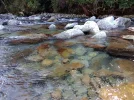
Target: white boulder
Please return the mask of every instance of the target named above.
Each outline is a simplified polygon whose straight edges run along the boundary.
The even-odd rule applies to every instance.
[[[78,23],[74,22],[76,23],[68,23],[65,27],[65,29],[69,29],[75,27],[73,26],[78,25]]]
[[[75,24],[74,29],[79,29],[84,32],[89,32],[93,34],[95,34],[100,31],[98,26],[96,22],[92,21],[87,21],[87,23],[86,21],[84,25],[76,25]]]
[[[67,39],[75,37],[75,36],[84,35],[84,34],[81,30],[77,29],[70,29],[65,31],[64,31],[58,34],[54,35],[55,38],[60,39]]]
[[[107,32],[101,31],[99,32],[93,36],[91,37],[94,38],[105,38],[107,36],[106,33]]]
[[[4,26],[2,25],[0,25],[0,30],[4,29]]]
[[[113,29],[118,27],[118,24],[115,20],[114,22],[114,17],[113,16],[109,16],[109,17],[104,18],[98,21],[97,23],[100,29],[107,30]]]
[[[82,30],[83,32],[87,32],[88,31],[93,34],[95,34],[100,31],[98,26],[96,22],[92,21],[87,21],[87,23],[86,21]]]
[[[82,30],[84,26],[85,25],[76,25],[72,28],[74,29],[78,29]]]
[[[51,24],[48,28],[51,30],[55,30],[56,29],[56,25],[55,24]]]
[[[118,17],[119,18],[115,19],[115,22],[118,23],[118,26],[125,27],[129,27],[131,24],[131,19],[130,18]]]

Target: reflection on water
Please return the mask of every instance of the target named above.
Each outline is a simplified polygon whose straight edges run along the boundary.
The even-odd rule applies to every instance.
[[[12,45],[5,43],[6,38],[0,40],[0,100],[74,100],[100,100],[100,98],[107,100],[115,100],[116,98],[111,99],[111,97],[119,97],[122,100],[128,100],[130,96],[130,98],[134,98],[133,90],[134,90],[133,83],[129,82],[134,82],[134,73],[132,70],[134,66],[134,62],[126,59],[117,58],[110,56],[105,52],[97,51],[89,47],[85,46],[84,42],[87,42],[87,36],[78,37],[73,39],[62,41],[64,40],[50,40],[35,44],[26,44]],[[44,33],[51,34],[55,33],[55,31],[50,31],[41,29],[29,31],[25,31],[27,35],[28,34]],[[97,40],[91,42],[107,45],[107,40]],[[15,36],[24,34],[22,30],[21,34],[15,33],[3,35],[3,37],[8,37],[12,35]],[[129,91],[130,93],[125,92],[121,92],[122,90],[127,91],[121,86],[125,86],[125,88],[133,89]],[[129,83],[129,85],[121,85],[119,84]],[[112,93],[110,97],[107,92]],[[115,93],[116,89],[117,91],[122,93]],[[126,99],[122,96],[126,94]]]

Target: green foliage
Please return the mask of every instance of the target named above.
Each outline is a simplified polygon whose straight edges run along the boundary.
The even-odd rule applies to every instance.
[[[59,0],[51,0],[51,4],[54,12],[58,12],[59,8],[58,10],[59,7],[58,6]]]
[[[115,9],[123,10],[128,8],[132,8],[130,7],[134,6],[134,0],[2,0],[4,3],[6,7],[9,12],[17,14],[18,12],[31,13],[31,14],[36,12],[38,11],[43,12],[47,11],[46,12],[50,11],[56,12],[73,13],[77,13],[82,11],[81,8],[82,10],[81,6],[87,8],[85,7],[89,7],[87,9],[91,11],[92,12],[98,13],[97,12],[98,10],[102,10]],[[1,3],[2,6],[0,8],[2,9],[3,4]]]

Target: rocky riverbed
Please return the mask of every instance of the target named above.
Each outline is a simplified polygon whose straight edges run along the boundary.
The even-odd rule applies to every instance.
[[[57,15],[49,14],[49,16],[45,14],[39,15],[35,15],[27,17],[18,17],[11,14],[1,14],[0,17],[1,22],[0,39],[0,81],[0,100],[74,100],[113,100],[117,99],[126,100],[133,100],[134,98],[134,34],[133,22],[132,18],[118,17],[110,16],[103,19],[99,19],[94,16],[90,18],[82,15],[81,16],[71,15]]]

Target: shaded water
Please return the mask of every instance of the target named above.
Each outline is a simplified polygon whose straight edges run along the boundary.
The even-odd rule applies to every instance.
[[[86,42],[88,40],[88,36],[82,36],[67,40],[63,41],[55,40],[47,40],[40,43],[34,44],[25,44],[13,45],[6,43],[6,42],[10,36],[19,36],[25,34],[38,34],[42,33],[46,34],[52,34],[56,32],[48,30],[36,26],[35,30],[25,31],[20,32],[20,31],[8,33],[4,33],[1,37],[0,42],[0,100],[74,100],[101,100],[99,92],[102,87],[111,86],[115,86],[124,83],[134,82],[133,74],[128,74],[134,72],[123,68],[118,68],[121,64],[116,62],[123,60],[122,62],[128,60],[128,59],[119,58],[113,57],[104,52],[99,51],[95,51],[93,48],[87,47],[82,43]],[[107,40],[97,40],[97,43],[107,44]],[[42,44],[49,45],[49,47],[41,47]],[[129,67],[134,67],[133,64],[130,64]],[[126,72],[129,76],[125,76]],[[47,62],[42,62],[45,60]],[[60,31],[62,30],[58,30],[58,32]],[[112,99],[107,99],[110,100]]]

